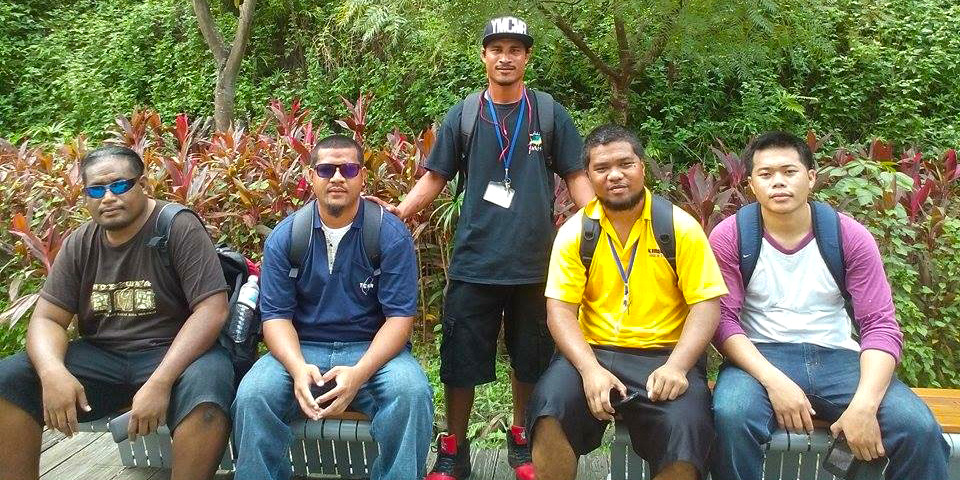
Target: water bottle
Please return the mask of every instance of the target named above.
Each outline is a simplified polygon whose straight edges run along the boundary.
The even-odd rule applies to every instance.
[[[228,328],[228,336],[236,343],[243,343],[248,337],[249,331],[254,318],[259,293],[258,278],[256,275],[250,275],[246,283],[242,285],[239,291],[237,300],[233,307],[229,321]]]

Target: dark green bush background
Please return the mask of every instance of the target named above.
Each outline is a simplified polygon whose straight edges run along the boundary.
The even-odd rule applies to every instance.
[[[960,40],[954,27],[960,22],[960,6],[945,0],[844,0],[829,2],[809,0],[809,9],[778,12],[779,16],[796,16],[812,35],[754,62],[728,68],[694,53],[669,52],[634,84],[629,122],[649,143],[653,154],[685,164],[703,157],[715,139],[738,145],[758,131],[774,128],[834,134],[834,143],[859,142],[878,137],[935,151],[960,144],[956,120],[960,111]],[[192,117],[210,115],[215,74],[213,60],[201,38],[190,2],[178,0],[63,1],[0,0],[0,138],[54,140],[81,133],[99,136],[118,114],[143,106],[157,109],[166,121],[183,111]],[[374,92],[370,124],[378,139],[396,127],[405,132],[419,131],[440,118],[450,104],[485,81],[477,53],[482,19],[450,18],[456,6],[415,18],[366,18],[349,23],[345,9],[369,1],[311,2],[303,0],[261,0],[258,4],[250,47],[240,75],[236,114],[241,120],[261,118],[268,99],[300,97],[325,125],[344,114],[339,97],[355,98],[360,92]],[[529,78],[534,86],[553,92],[572,111],[581,129],[591,128],[608,117],[609,88],[600,74],[547,22],[527,6],[525,14],[536,28],[538,43]],[[234,22],[219,0],[210,2],[224,32],[231,32]],[[603,15],[601,11],[585,10],[584,15]]]

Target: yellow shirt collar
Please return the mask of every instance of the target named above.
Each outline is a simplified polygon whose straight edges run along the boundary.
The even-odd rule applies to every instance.
[[[614,240],[614,244],[622,251],[626,248],[620,241],[616,231],[607,217],[603,207],[598,198],[594,197],[584,208],[584,214],[591,218],[600,220],[601,229],[606,231],[609,236]],[[644,204],[641,216],[634,224],[631,229],[626,245],[632,245],[636,243],[644,230],[649,225],[652,220],[651,206],[652,202],[652,194],[645,186],[644,191]]]

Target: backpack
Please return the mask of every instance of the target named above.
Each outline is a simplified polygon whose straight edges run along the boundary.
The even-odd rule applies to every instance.
[[[813,232],[821,255],[829,271],[839,288],[845,303],[845,308],[852,321],[854,317],[850,295],[846,287],[845,272],[846,267],[843,252],[842,238],[839,215],[830,205],[817,201],[810,201]],[[750,281],[758,262],[763,236],[763,221],[759,204],[754,202],[740,208],[736,214],[741,279],[745,290]]]
[[[257,359],[257,348],[261,335],[259,309],[257,309],[253,324],[248,331],[248,336],[238,343],[229,337],[230,318],[228,318],[218,338],[218,343],[227,350],[234,368],[236,385]],[[259,270],[255,264],[234,249],[224,244],[216,245],[217,254],[227,285],[228,311],[232,313],[238,297],[240,288],[246,281],[249,275],[259,275]],[[158,250],[162,262],[167,269],[173,270],[169,248],[169,234],[175,215],[185,212],[194,216],[203,224],[202,220],[197,213],[185,206],[172,202],[163,206],[157,218],[154,236],[148,240],[147,245]],[[178,278],[175,271],[174,278]]]
[[[478,118],[482,107],[482,96],[485,91],[481,90],[470,94],[464,99],[459,128],[459,144],[462,157],[460,174],[461,176],[455,196],[459,195],[465,187],[469,153]],[[549,93],[536,90],[532,90],[535,98],[534,102],[542,138],[543,152],[547,167],[552,169],[553,161],[553,151],[554,119],[555,101]]]
[[[290,246],[288,252],[288,259],[292,267],[289,272],[289,278],[299,278],[307,251],[312,240],[314,211],[316,211],[316,200],[308,203],[295,212],[292,226]],[[370,200],[362,199],[364,203],[361,236],[362,248],[374,270],[373,276],[375,280],[381,273],[380,266],[381,255],[380,242],[380,231],[383,215],[383,208],[378,204]]]
[[[676,272],[676,242],[673,221],[673,204],[659,195],[652,195],[651,213],[652,219],[652,227],[656,241],[662,255],[666,258],[672,269]],[[585,268],[585,272],[589,273],[589,269],[599,241],[601,230],[599,220],[591,218],[584,212],[582,216],[582,225],[580,249],[580,255],[581,261]]]

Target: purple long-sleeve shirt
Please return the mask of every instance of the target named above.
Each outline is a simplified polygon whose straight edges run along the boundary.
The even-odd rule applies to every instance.
[[[848,216],[840,214],[840,223],[846,271],[846,286],[851,298],[856,323],[859,327],[861,351],[871,349],[883,351],[891,355],[899,362],[902,349],[902,334],[896,320],[891,291],[875,239],[865,227]],[[745,297],[745,291],[739,268],[739,251],[735,216],[731,216],[720,223],[711,233],[710,241],[729,291],[728,295],[721,298],[721,318],[713,342],[718,347],[729,337],[736,334],[745,334],[740,317]],[[812,230],[792,252],[798,251],[815,239]],[[766,233],[764,238],[773,246],[779,245]],[[790,254],[791,252],[780,249],[782,253]],[[784,275],[790,275],[790,271],[784,271]]]

